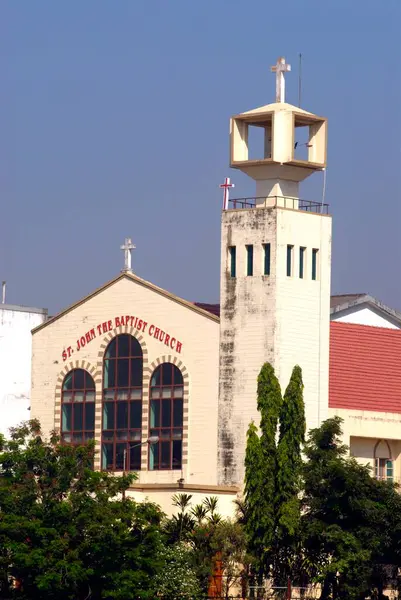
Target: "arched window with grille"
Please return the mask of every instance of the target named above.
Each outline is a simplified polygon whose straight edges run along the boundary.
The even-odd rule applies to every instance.
[[[142,394],[143,355],[140,343],[132,336],[128,334],[122,334],[115,337],[107,347],[104,357],[103,384],[102,450],[102,469],[113,471],[138,471],[141,467]]]
[[[91,375],[86,371],[82,369],[73,369],[65,376],[62,387],[61,410],[61,438],[63,442],[71,444],[82,444],[89,440],[94,438],[95,404],[95,384]]]
[[[151,378],[150,389],[150,412],[149,437],[159,437],[158,443],[149,446],[149,470],[182,469],[183,413],[183,377],[181,371],[174,365],[170,363],[164,363],[155,370]]]

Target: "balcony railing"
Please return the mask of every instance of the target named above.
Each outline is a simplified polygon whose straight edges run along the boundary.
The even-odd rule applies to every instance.
[[[289,197],[275,196],[269,196],[267,197],[253,197],[230,199],[229,202],[229,209],[243,209],[259,207],[279,207],[304,211],[321,214],[328,214],[329,205],[325,203]]]

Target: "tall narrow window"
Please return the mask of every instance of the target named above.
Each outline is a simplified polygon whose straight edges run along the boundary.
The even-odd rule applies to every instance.
[[[312,268],[311,272],[312,276],[312,280],[316,280],[317,278],[317,269],[318,253],[318,249],[312,249]]]
[[[170,363],[164,363],[155,370],[151,378],[150,391],[150,424],[149,437],[154,436],[159,437],[159,442],[149,447],[149,470],[181,469],[182,465],[183,412],[183,378],[180,370],[174,365]]]
[[[247,276],[253,276],[253,245],[248,245],[246,246],[247,258]]]
[[[287,245],[287,266],[286,270],[287,272],[287,276],[292,276],[293,253],[293,246],[291,245]]]
[[[304,277],[304,267],[306,248],[304,247],[300,247],[299,258],[299,278],[303,279]]]
[[[135,338],[127,334],[121,334],[112,340],[106,350],[104,358],[103,385],[102,463],[102,469],[111,471],[139,470],[141,466],[142,395],[143,356],[141,346]]]
[[[270,271],[271,249],[270,243],[265,243],[267,244],[263,244],[264,256],[264,275],[270,275]]]
[[[231,277],[236,277],[236,248],[235,246],[231,246],[230,248],[229,246],[230,264],[230,273]]]
[[[94,380],[88,372],[82,369],[75,369],[66,374],[62,387],[61,412],[61,438],[63,442],[79,445],[94,438],[95,402],[95,387]]]

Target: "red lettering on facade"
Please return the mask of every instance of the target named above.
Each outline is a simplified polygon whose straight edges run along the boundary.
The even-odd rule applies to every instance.
[[[123,315],[98,324],[76,340],[76,350],[79,351],[99,335],[105,334],[113,330],[113,323],[116,328],[129,325],[141,332],[146,332],[151,336],[177,352],[181,353],[183,344],[174,337],[152,324],[148,328],[148,322],[132,315]],[[61,351],[62,359],[65,362],[74,352],[73,348],[70,346]]]

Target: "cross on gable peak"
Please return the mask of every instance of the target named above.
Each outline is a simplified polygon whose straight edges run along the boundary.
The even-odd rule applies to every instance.
[[[276,102],[281,103],[285,102],[285,79],[284,74],[291,71],[291,65],[287,64],[284,57],[278,57],[276,65],[271,67],[271,71],[276,73]]]
[[[131,263],[131,250],[136,248],[136,247],[132,242],[131,238],[125,238],[125,242],[124,244],[120,246],[120,249],[124,251],[124,267],[121,272],[132,272]]]

